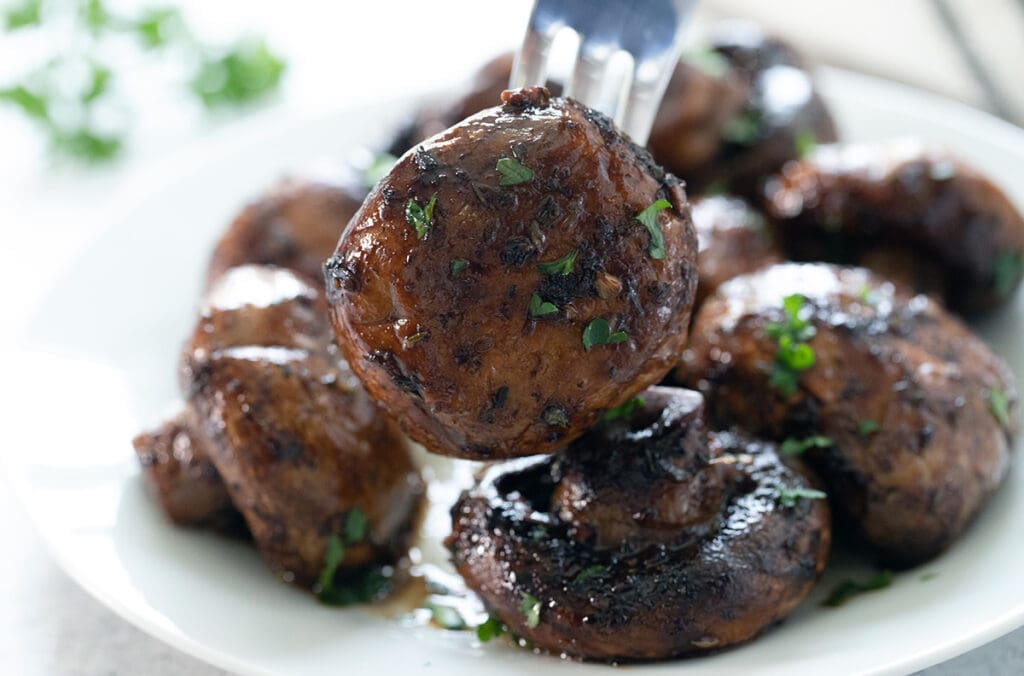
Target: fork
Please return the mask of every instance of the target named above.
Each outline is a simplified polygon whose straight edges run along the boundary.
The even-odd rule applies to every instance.
[[[516,56],[510,81],[511,88],[544,83],[549,69],[552,44],[560,33],[571,30],[580,40],[571,74],[566,81],[563,93],[612,117],[619,127],[639,143],[646,143],[657,109],[682,50],[682,28],[696,0],[535,0],[523,43]],[[602,93],[608,84],[612,59],[623,52],[631,58],[632,67],[623,80],[616,96],[604,97]]]

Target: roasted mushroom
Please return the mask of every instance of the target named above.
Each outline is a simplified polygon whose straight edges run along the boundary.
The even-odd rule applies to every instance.
[[[983,312],[1003,304],[1017,288],[1024,273],[1024,218],[1001,189],[981,172],[946,152],[905,139],[882,144],[821,147],[803,161],[789,164],[767,186],[767,208],[776,226],[778,241],[792,259],[811,261],[862,264],[914,287],[917,291],[943,297],[950,308],[968,315]]]
[[[835,142],[837,135],[833,121],[817,91],[803,58],[786,42],[763,34],[759,28],[746,22],[725,22],[719,26],[708,50],[688,54],[670,82],[651,133],[649,147],[656,160],[684,180],[692,195],[719,188],[753,199],[758,198],[763,181],[816,142]]]
[[[782,261],[782,256],[773,242],[763,217],[740,198],[719,196],[696,199],[692,204],[692,217],[697,232],[699,245],[698,268],[697,308],[724,282],[741,274],[748,273]]]
[[[731,432],[706,433],[700,395],[688,390],[654,387],[644,392],[637,408],[599,426],[555,456],[520,459],[491,466],[478,485],[464,494],[452,510],[453,532],[448,541],[458,571],[489,608],[512,632],[551,652],[587,659],[611,661],[660,659],[717,649],[748,640],[790,613],[811,589],[825,564],[830,538],[828,503],[804,476],[778,459],[774,446]]]
[[[227,270],[243,264],[266,264],[290,269],[303,275],[305,279],[319,286],[322,281],[322,262],[331,254],[344,227],[362,203],[365,193],[361,186],[291,178],[281,182],[246,206],[236,217],[214,248],[207,274],[207,286],[211,285]]]
[[[712,420],[721,425],[734,424],[771,439],[787,440],[783,447],[803,454],[825,481],[833,504],[887,562],[903,566],[923,561],[946,549],[976,516],[1007,474],[1011,436],[1017,431],[1018,395],[1014,379],[1004,362],[958,320],[924,295],[916,296],[863,270],[820,264],[782,264],[728,281],[703,305],[694,322],[691,345],[684,355],[680,378],[705,394]]]
[[[537,87],[503,93],[503,105],[478,114],[407,153],[373,191],[346,230],[325,271],[337,340],[349,362],[375,400],[401,422],[409,434],[433,452],[481,460],[550,452],[582,434],[612,408],[658,380],[670,369],[685,342],[696,283],[696,240],[684,191],[676,180],[654,164],[647,152],[619,134],[608,118],[571,100],[551,99],[544,88]]]
[[[182,377],[196,429],[209,441],[209,457],[224,481],[232,502],[243,515],[263,558],[283,579],[312,588],[324,568],[330,538],[344,538],[344,556],[337,566],[341,576],[374,563],[390,562],[405,549],[423,488],[405,440],[370,400],[333,345],[321,294],[291,271],[263,266],[241,266],[228,271],[211,289],[206,306],[183,361]]]

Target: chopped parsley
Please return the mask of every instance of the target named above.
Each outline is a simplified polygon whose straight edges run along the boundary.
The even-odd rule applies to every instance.
[[[476,633],[478,640],[485,643],[498,636],[502,635],[506,630],[505,625],[498,619],[490,614],[485,621],[476,627]]]
[[[783,308],[786,318],[785,322],[770,322],[765,325],[765,333],[777,341],[777,348],[770,383],[784,395],[789,395],[795,392],[801,373],[814,365],[816,360],[814,350],[805,342],[816,334],[816,330],[809,320],[800,316],[806,298],[800,294],[792,294],[783,299]]]
[[[817,139],[813,130],[803,129],[796,133],[794,140],[794,148],[798,158],[804,158],[811,154],[815,149],[817,145]]]
[[[362,174],[363,183],[366,187],[371,189],[377,185],[393,168],[397,158],[389,153],[383,152],[377,154],[369,165],[364,168]]]
[[[665,258],[665,247],[663,234],[656,218],[660,212],[671,207],[671,203],[665,199],[658,199],[640,212],[636,214],[634,218],[645,226],[649,233],[650,237],[650,243],[648,249],[648,253],[652,259],[660,260]]]
[[[990,388],[987,395],[987,401],[990,409],[994,417],[1002,427],[1008,428],[1010,425],[1008,410],[1009,399],[1005,391],[998,388]]]
[[[700,70],[711,77],[720,78],[728,74],[731,70],[731,66],[728,60],[719,52],[711,47],[703,47],[705,48],[684,52],[681,59],[686,63]]]
[[[334,605],[347,605],[351,603],[365,602],[376,598],[389,584],[388,578],[375,569],[361,572],[346,582],[346,586],[339,586],[335,580],[336,574],[345,557],[345,546],[355,544],[365,539],[367,532],[367,520],[360,507],[353,507],[346,516],[346,521],[342,528],[342,537],[334,533],[328,537],[324,565],[318,580],[319,591],[318,598],[322,602]]]
[[[820,490],[801,487],[794,488],[780,487],[776,487],[777,495],[777,500],[780,506],[787,508],[794,507],[799,499],[823,499],[827,497],[826,493]]]
[[[576,576],[573,580],[572,584],[580,584],[586,580],[600,575],[607,569],[605,565],[595,564],[586,568],[576,575]]]
[[[881,429],[879,423],[872,419],[860,419],[857,424],[857,430],[859,435],[863,437],[867,437]]]
[[[625,342],[628,341],[628,335],[623,331],[619,331],[611,333],[608,321],[602,317],[598,317],[590,322],[584,330],[582,337],[582,341],[585,348],[589,352],[593,346]]]
[[[1001,252],[996,256],[993,267],[993,290],[998,297],[1005,298],[1012,292],[1024,271],[1024,256],[1019,253],[1007,252]]]
[[[538,264],[538,269],[543,273],[549,275],[560,275],[565,276],[571,273],[573,270],[574,263],[578,254],[578,250],[574,250],[557,260],[549,262],[542,262]]]
[[[198,70],[190,84],[191,89],[202,101],[207,108],[242,105],[262,97],[277,87],[285,68],[284,62],[276,55],[270,51],[263,40],[243,39],[230,49],[214,57],[203,56]]]
[[[790,456],[800,455],[810,448],[824,448],[831,447],[833,443],[832,439],[826,436],[818,435],[814,435],[802,439],[792,438],[788,438],[783,441],[780,448],[783,455]]]
[[[722,132],[722,139],[731,144],[747,146],[752,145],[760,136],[762,126],[760,116],[756,111],[748,111],[734,118],[728,122]]]
[[[631,416],[633,412],[644,406],[645,400],[639,396],[635,396],[622,404],[606,411],[603,417],[603,421],[612,421],[621,418],[625,418]]]
[[[454,259],[450,265],[450,273],[453,278],[469,266],[469,261],[462,259]]]
[[[519,609],[526,619],[526,625],[530,628],[534,628],[538,626],[540,622],[541,602],[535,597],[528,593],[524,592],[520,595],[522,599],[520,604]]]
[[[415,199],[410,199],[407,204],[405,213],[407,222],[414,227],[418,239],[423,239],[426,235],[432,222],[434,210],[436,203],[436,194],[431,197],[425,208],[421,207]]]
[[[528,312],[530,317],[538,317],[556,313],[558,312],[558,308],[552,303],[542,300],[538,293],[533,293],[529,301]]]
[[[522,164],[516,158],[503,157],[498,160],[496,166],[496,170],[503,176],[498,185],[504,186],[520,184],[531,181],[533,177],[533,173],[531,169]]]
[[[433,603],[429,603],[425,606],[431,613],[431,621],[443,629],[455,631],[467,629],[468,625],[459,611],[455,608],[445,605]]]
[[[892,571],[882,570],[873,577],[864,582],[847,579],[836,586],[825,600],[822,605],[829,607],[837,607],[842,605],[852,597],[862,593],[882,589],[891,585],[893,577]]]
[[[21,4],[13,6],[6,10],[4,17],[5,26],[8,31],[12,31],[29,26],[38,25],[41,23],[41,0],[22,0]]]

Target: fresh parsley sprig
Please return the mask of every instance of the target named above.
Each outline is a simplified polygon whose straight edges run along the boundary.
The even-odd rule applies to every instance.
[[[658,199],[633,217],[645,226],[650,236],[648,251],[649,256],[653,259],[659,260],[664,259],[666,254],[663,234],[657,219],[659,212],[671,208],[671,203],[665,199]]]
[[[624,342],[628,341],[628,335],[623,331],[611,332],[608,321],[602,317],[598,317],[590,322],[585,328],[583,333],[582,340],[585,350],[589,352],[594,346],[611,344]]]
[[[890,570],[882,570],[871,578],[863,582],[850,579],[845,580],[836,586],[822,604],[828,607],[837,607],[842,605],[851,598],[862,593],[882,589],[892,585],[893,575]]]
[[[816,361],[815,353],[807,343],[816,333],[816,329],[804,315],[802,311],[806,298],[801,294],[793,294],[785,297],[783,303],[785,322],[768,322],[764,328],[766,335],[776,340],[777,348],[770,381],[771,385],[785,395],[789,395],[795,392],[801,373],[812,367]]]

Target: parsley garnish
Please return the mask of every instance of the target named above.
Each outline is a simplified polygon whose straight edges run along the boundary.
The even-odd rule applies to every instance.
[[[617,419],[631,416],[634,411],[644,406],[645,400],[639,396],[635,396],[622,404],[606,411],[603,417],[603,421],[612,421]]]
[[[826,493],[819,490],[800,487],[794,488],[780,487],[776,487],[777,495],[777,500],[780,506],[787,508],[794,507],[799,499],[823,499],[827,497]]]
[[[810,448],[814,447],[819,448],[824,448],[831,447],[834,443],[828,436],[814,435],[802,439],[792,438],[788,438],[783,441],[781,445],[781,451],[783,455],[790,456],[800,455]]]
[[[648,253],[652,259],[660,260],[665,258],[665,248],[663,234],[656,218],[660,212],[671,207],[671,203],[665,199],[659,199],[635,215],[635,219],[642,223],[648,231],[650,236],[650,243],[648,249]]]
[[[541,602],[535,597],[528,593],[524,592],[521,595],[522,599],[519,608],[526,619],[526,625],[530,628],[534,628],[538,626],[540,622]]]
[[[603,318],[599,317],[590,322],[584,330],[582,338],[584,347],[588,352],[593,346],[625,342],[629,339],[627,335],[624,331],[618,331],[614,333],[610,333],[610,329],[608,321]]]
[[[719,52],[710,46],[705,48],[683,53],[682,60],[686,63],[700,70],[711,77],[721,78],[730,72],[731,66],[728,60]]]
[[[1005,391],[998,388],[990,388],[986,397],[992,414],[1000,425],[1005,428],[1009,427],[1010,423],[1008,412],[1009,399]]]
[[[606,570],[606,566],[598,564],[590,566],[578,573],[571,584],[580,584],[586,580],[599,575]]]
[[[998,297],[1005,298],[1013,291],[1024,269],[1024,256],[1018,253],[1008,252],[1001,252],[996,256],[993,266],[993,290]]]
[[[450,273],[452,277],[456,276],[461,272],[468,267],[469,263],[466,259],[456,259],[451,262],[450,269]]]
[[[533,171],[514,158],[502,157],[497,161],[496,170],[503,176],[498,185],[504,186],[520,184],[532,180],[533,176]]]
[[[456,631],[466,629],[467,625],[464,619],[457,609],[450,606],[432,603],[427,603],[426,607],[431,613],[431,618],[433,622],[443,629]]]
[[[765,333],[777,341],[777,348],[770,383],[785,395],[790,395],[795,391],[801,373],[813,366],[816,360],[814,350],[805,342],[815,335],[816,329],[808,320],[800,316],[806,298],[800,294],[792,294],[783,299],[783,309],[786,316],[786,322],[770,322],[765,325]]]
[[[876,295],[871,286],[867,284],[864,284],[858,293],[858,299],[864,304],[870,306],[874,306],[877,301]]]
[[[855,595],[884,588],[891,585],[893,577],[892,572],[888,570],[883,570],[865,582],[860,582],[848,579],[836,586],[825,600],[822,605],[829,607],[838,607]]]
[[[319,578],[319,584],[321,591],[332,588],[335,574],[344,557],[344,546],[340,538],[337,535],[333,534],[328,538],[325,556],[325,562]]]
[[[817,145],[817,139],[813,130],[803,129],[796,133],[794,140],[795,151],[798,158],[804,158],[811,154],[815,149]]]
[[[329,535],[327,542],[324,566],[319,577],[318,599],[326,604],[345,605],[352,603],[369,601],[379,595],[388,584],[388,578],[376,570],[364,571],[348,581],[345,587],[336,586],[335,578],[339,567],[344,560],[345,546],[358,543],[366,537],[367,521],[365,515],[359,507],[353,507],[348,513],[342,529],[343,538],[336,534]]]
[[[414,227],[418,239],[423,239],[426,235],[432,222],[433,214],[436,203],[436,194],[431,197],[425,208],[421,207],[415,199],[410,199],[407,204],[405,213],[407,222]]]
[[[4,15],[6,30],[13,31],[22,28],[35,25],[39,25],[41,21],[41,0],[24,0],[21,4],[9,8]]]
[[[163,7],[145,10],[135,24],[135,31],[142,45],[148,49],[154,49],[163,46],[173,39],[183,36],[186,31],[183,19],[179,11],[173,8]]]
[[[554,304],[546,301],[542,301],[541,297],[537,293],[533,293],[529,301],[528,312],[530,317],[535,317],[544,316],[549,314],[558,313],[558,308]]]
[[[344,529],[345,540],[349,543],[355,543],[363,540],[366,534],[367,524],[367,520],[362,510],[358,507],[354,507],[348,512]]]
[[[284,62],[270,51],[263,40],[243,39],[225,53],[212,57],[205,57],[190,84],[192,90],[208,108],[240,105],[256,100],[276,88],[285,68]]]
[[[880,429],[880,425],[873,419],[862,419],[858,421],[857,428],[858,434],[863,437],[867,437],[876,432]]]
[[[578,254],[578,250],[574,250],[557,260],[549,262],[542,262],[538,264],[538,268],[542,273],[550,275],[560,275],[564,276],[570,274],[573,270],[574,263]]]
[[[754,111],[750,111],[736,117],[729,121],[723,130],[722,135],[722,139],[729,143],[746,146],[751,145],[757,140],[761,133],[761,122],[760,115]]]
[[[367,188],[373,189],[393,168],[397,158],[389,153],[382,152],[376,155],[370,164],[366,166],[362,173],[363,182]]]
[[[489,615],[487,619],[476,628],[476,633],[478,640],[485,643],[495,637],[499,636],[504,633],[506,629],[504,624],[493,615]]]

